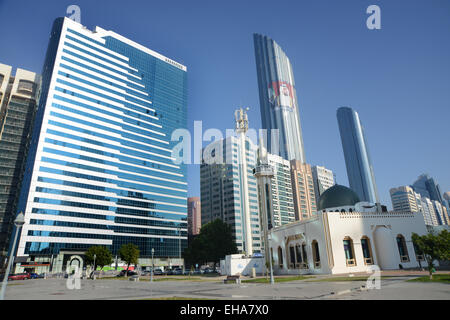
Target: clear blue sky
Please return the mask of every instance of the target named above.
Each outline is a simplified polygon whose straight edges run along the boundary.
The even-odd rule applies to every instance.
[[[338,184],[348,185],[347,177],[335,112],[339,106],[350,106],[359,112],[367,137],[381,200],[391,208],[389,193],[390,187],[411,184],[420,173],[430,173],[440,184],[443,191],[450,191],[450,0],[367,0],[225,1],[207,0],[151,1],[32,1],[0,0],[0,28],[2,35],[0,62],[40,73],[52,23],[57,16],[64,16],[68,5],[75,4],[80,5],[82,23],[91,29],[96,25],[112,30],[186,65],[188,69],[188,122],[191,129],[195,120],[203,120],[203,128],[233,128],[233,111],[240,105],[250,106],[249,117],[251,127],[260,128],[259,103],[252,35],[256,32],[268,35],[277,41],[290,58],[294,69],[307,162],[322,165],[336,172]],[[375,3],[381,7],[381,30],[367,30],[366,25],[366,7]],[[199,167],[191,164],[188,171],[189,196],[199,195]]]

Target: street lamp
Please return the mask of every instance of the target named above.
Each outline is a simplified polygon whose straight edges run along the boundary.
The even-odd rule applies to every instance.
[[[151,282],[153,282],[154,266],[154,248],[151,249],[152,257],[152,263],[151,278]]]
[[[4,277],[1,290],[0,296],[0,300],[4,300],[5,293],[8,279],[11,266],[14,259],[14,256],[17,239],[20,232],[20,228],[24,225],[25,222],[24,217],[24,213],[20,212],[14,221],[14,223],[16,227],[16,231],[12,247],[11,246],[10,256],[7,268]]]
[[[181,229],[182,228],[178,227],[177,228],[179,243],[179,260],[181,263]]]
[[[96,254],[93,255],[94,260],[93,265],[94,263],[93,270],[94,268],[93,273],[93,280],[95,280],[96,276],[95,278],[96,274],[95,276],[96,267],[95,262],[96,258]]]

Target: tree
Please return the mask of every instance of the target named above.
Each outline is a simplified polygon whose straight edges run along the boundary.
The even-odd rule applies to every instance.
[[[227,255],[237,253],[237,247],[235,242],[233,239],[231,227],[226,223],[219,219],[213,221],[202,226],[199,235],[190,243],[188,248],[184,252],[184,258],[189,263],[197,263],[212,262],[217,263]]]
[[[420,236],[414,232],[412,235],[412,240],[414,244],[415,248],[417,248],[417,254],[423,255],[428,265],[428,269],[430,277],[431,281],[434,268],[433,260],[450,260],[450,234],[447,230],[443,230],[438,234],[430,233],[426,235]]]
[[[118,253],[120,257],[120,259],[126,262],[127,264],[127,276],[128,274],[130,264],[137,264],[139,258],[140,252],[139,248],[135,245],[131,243],[127,244],[125,244],[121,246]]]
[[[92,246],[86,251],[85,256],[85,261],[87,265],[93,265],[94,272],[97,268],[97,266],[100,266],[102,270],[104,266],[109,265],[112,263],[112,255],[108,248],[107,248],[103,246]],[[95,254],[95,258],[94,260],[94,256]]]

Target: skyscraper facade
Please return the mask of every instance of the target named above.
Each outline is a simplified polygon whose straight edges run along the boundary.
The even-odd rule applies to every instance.
[[[188,200],[188,234],[191,235],[197,235],[200,233],[201,225],[201,207],[200,198],[198,197],[189,197]]]
[[[175,163],[171,152],[176,143],[170,139],[174,129],[186,127],[186,67],[116,33],[97,27],[92,31],[67,18],[59,18],[54,21],[43,70],[42,92],[33,132],[33,146],[30,150],[21,198],[21,208],[25,214],[25,224],[22,229],[18,251],[18,256],[49,255],[62,255],[66,252],[83,252],[92,245],[105,245],[116,255],[122,244],[133,243],[139,247],[141,257],[151,257],[153,248],[155,257],[178,257],[187,243],[187,185],[185,165]],[[63,257],[59,260],[63,265],[67,259]]]
[[[238,137],[230,136],[225,139],[214,141],[203,149],[202,163],[200,167],[200,176],[202,225],[215,220],[220,219],[231,226],[234,238],[239,252],[248,254],[248,247],[252,248],[254,253],[261,252],[262,246],[259,212],[257,182],[253,174],[257,158],[257,148],[248,137],[243,147]],[[240,161],[242,151],[246,156],[247,170],[244,171]],[[250,225],[247,229],[246,218],[250,219]],[[243,202],[246,197],[249,203]],[[247,245],[249,238],[252,243]],[[244,186],[246,180],[248,187]],[[247,179],[242,178],[247,174]],[[244,196],[244,192],[249,193]]]
[[[366,201],[372,203],[379,203],[379,199],[375,181],[374,172],[368,148],[367,142],[361,122],[358,113],[351,108],[347,107],[340,107],[337,111],[337,117],[342,144],[348,177],[350,188],[357,193],[361,201]]]
[[[13,76],[12,67],[0,63],[0,269],[3,264],[3,257],[7,255],[14,219],[17,213],[17,208],[24,169],[31,135],[31,131],[33,120],[35,114],[40,87],[40,76],[32,72],[18,68]]]
[[[267,139],[267,149],[269,153],[279,155],[285,159],[290,160],[298,160],[304,163],[305,158],[298,103],[293,72],[290,60],[278,44],[273,40],[266,36],[258,34],[254,34],[254,44],[259,92],[261,118],[262,120],[262,128],[268,130]],[[278,129],[278,137],[272,129]]]
[[[324,191],[331,187],[335,184],[334,175],[332,171],[322,166],[316,166],[311,166],[311,170],[313,178],[315,194],[316,202],[319,198],[321,194],[322,195]]]

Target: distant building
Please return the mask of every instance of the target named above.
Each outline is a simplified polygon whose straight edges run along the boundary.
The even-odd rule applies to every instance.
[[[333,172],[330,170],[322,166],[318,166],[316,165],[311,168],[312,173],[313,177],[314,186],[316,201],[318,200],[321,194],[329,188],[333,186],[335,184]]]
[[[439,201],[441,204],[443,200],[440,189],[440,186],[435,182],[434,178],[431,177],[427,174],[423,174],[418,177],[418,178],[413,184],[411,187],[417,192],[421,194],[423,197],[427,197],[431,200]]]
[[[295,220],[302,220],[310,217],[317,212],[317,203],[315,195],[314,185],[312,172],[310,164],[304,164],[296,160],[291,160],[291,176],[295,213]]]
[[[17,209],[20,191],[25,168],[25,164],[31,137],[31,132],[33,121],[36,111],[41,82],[40,76],[35,73],[21,69],[17,69],[14,76],[11,66],[0,64],[0,269],[3,264],[3,259],[7,254],[9,247],[11,235],[13,228],[13,222],[17,213]]]
[[[430,199],[414,191],[414,189],[408,186],[403,186],[390,189],[391,198],[394,211],[405,212],[419,212],[423,214],[425,224],[430,226],[447,225],[448,223],[448,219],[447,208],[438,201]]]
[[[201,207],[200,198],[198,197],[189,197],[188,200],[188,213],[187,211],[188,217],[187,215],[188,223],[188,235],[197,235],[200,233],[201,225]]]
[[[273,226],[279,226],[296,221],[296,217],[294,205],[293,190],[291,182],[291,173],[290,162],[277,155],[270,154],[267,154],[268,164],[272,166],[274,170],[274,177],[272,178],[271,189],[273,209]]]
[[[337,111],[337,117],[342,144],[348,177],[350,188],[356,192],[361,200],[373,203],[378,203],[379,201],[373,168],[364,131],[358,113],[350,107],[340,107]]]
[[[421,204],[421,199],[420,194],[416,193],[411,187],[407,186],[400,186],[402,187],[394,188],[390,189],[390,193],[393,209],[395,211],[400,211],[421,212],[422,207]]]
[[[425,197],[421,197],[421,206],[422,206],[425,223],[427,225],[434,226],[438,226],[439,224],[435,208],[433,202],[429,198]]]

